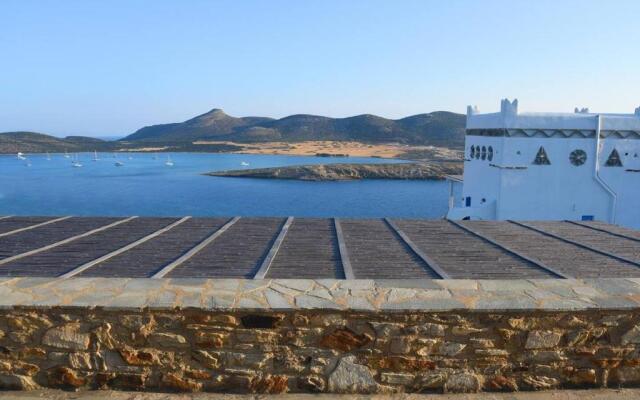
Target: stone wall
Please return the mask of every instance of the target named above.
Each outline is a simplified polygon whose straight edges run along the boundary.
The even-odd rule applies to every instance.
[[[0,317],[0,385],[5,389],[32,389],[40,386],[60,388],[180,391],[222,391],[271,393],[294,392],[457,392],[534,390],[568,387],[597,387],[640,384],[640,313],[625,311],[473,313],[370,313],[303,311],[296,312],[226,313],[191,310],[129,312],[65,308],[5,310]]]
[[[474,281],[470,280],[247,280],[78,278],[74,279],[0,278],[0,388],[25,390],[39,387],[171,391],[387,393],[392,392],[458,392],[536,390],[572,387],[640,386],[640,279]]]

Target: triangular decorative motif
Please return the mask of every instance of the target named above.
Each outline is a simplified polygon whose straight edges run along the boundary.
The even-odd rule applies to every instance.
[[[538,165],[549,165],[551,164],[544,147],[541,146],[538,151],[533,163],[533,164]]]
[[[615,148],[614,148],[610,154],[605,164],[605,166],[614,167],[622,167],[623,165],[620,158],[619,154]]]

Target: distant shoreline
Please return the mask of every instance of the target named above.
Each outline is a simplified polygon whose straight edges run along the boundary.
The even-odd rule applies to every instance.
[[[197,141],[193,142],[179,143],[146,144],[123,142],[77,143],[73,146],[51,145],[44,143],[39,143],[31,147],[18,145],[8,146],[0,146],[0,154],[15,154],[19,152],[28,154],[63,153],[91,152],[96,151],[100,153],[129,153],[133,152],[160,153],[170,152],[203,153],[263,154],[268,155],[310,156],[327,157],[363,157],[391,159],[440,161],[460,161],[462,157],[462,151],[444,147],[416,145],[408,145],[397,143],[373,143],[350,141],[314,141],[292,142],[262,142],[248,143],[221,141]]]

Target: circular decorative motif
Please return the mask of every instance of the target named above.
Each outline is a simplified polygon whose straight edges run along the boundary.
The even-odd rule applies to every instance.
[[[475,154],[476,150],[474,145],[472,145],[470,149],[470,157],[472,160],[475,156]]]
[[[487,150],[486,146],[482,146],[481,151],[481,156],[482,160],[485,160],[487,155]]]
[[[573,150],[570,154],[569,158],[571,163],[575,166],[580,166],[584,164],[586,162],[587,156],[586,152],[580,149]]]
[[[488,161],[492,161],[493,159],[493,154],[494,152],[492,146],[489,146],[488,148],[488,152],[487,157]]]

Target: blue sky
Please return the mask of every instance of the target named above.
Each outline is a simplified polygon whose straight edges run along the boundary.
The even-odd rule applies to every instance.
[[[181,121],[216,107],[236,116],[256,115],[278,117],[296,113],[311,113],[338,117],[368,113],[394,118],[437,110],[464,112],[467,104],[477,104],[481,111],[496,111],[501,97],[519,97],[522,109],[533,111],[570,111],[576,106],[589,106],[592,111],[631,112],[640,104],[640,1],[541,0],[531,1],[418,0],[394,1],[323,0],[189,1],[3,0],[0,4],[0,131],[30,130],[60,135],[123,135],[149,124]]]

